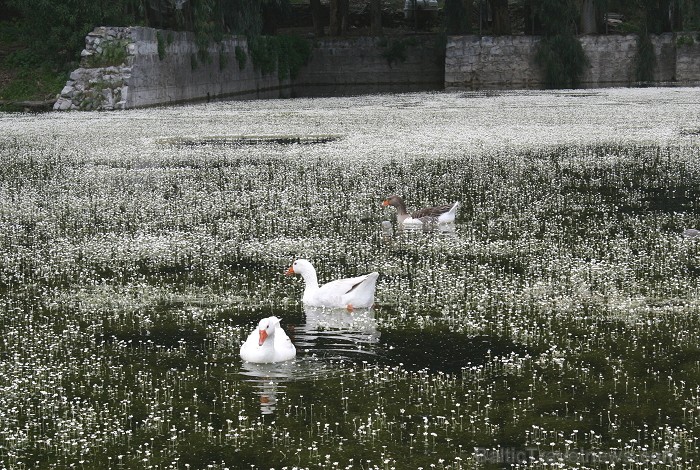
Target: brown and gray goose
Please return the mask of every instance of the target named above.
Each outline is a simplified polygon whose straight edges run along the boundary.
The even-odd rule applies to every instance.
[[[397,214],[397,221],[401,224],[421,224],[425,222],[440,223],[438,224],[455,222],[456,212],[460,202],[425,208],[417,210],[412,213],[408,213],[406,206],[402,198],[397,195],[393,195],[386,198],[383,202],[383,206],[392,206],[396,208]]]

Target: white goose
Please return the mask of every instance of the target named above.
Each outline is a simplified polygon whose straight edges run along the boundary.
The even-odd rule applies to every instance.
[[[257,363],[271,363],[285,361],[296,357],[296,349],[287,335],[280,325],[280,319],[274,316],[260,320],[258,327],[253,331],[242,345],[240,349],[240,356],[245,361]]]
[[[390,205],[396,208],[397,212],[397,220],[400,224],[409,225],[417,225],[425,222],[429,222],[441,224],[454,223],[459,202],[420,209],[409,214],[402,198],[396,194],[388,197],[384,200],[382,205],[386,207]]]
[[[346,308],[349,312],[356,308],[369,308],[373,306],[378,273],[374,272],[357,277],[335,280],[319,286],[316,272],[313,266],[308,260],[298,258],[286,272],[286,275],[300,274],[305,282],[305,287],[302,299],[304,305],[320,307],[337,308]]]

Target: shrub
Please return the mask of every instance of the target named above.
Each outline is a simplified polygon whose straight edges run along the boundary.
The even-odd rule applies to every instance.
[[[537,46],[536,61],[543,69],[545,76],[545,83],[548,88],[575,88],[579,85],[581,77],[588,62],[580,42],[571,34],[556,34],[558,35],[544,37]]]
[[[157,31],[156,34],[157,44],[157,48],[159,59],[162,60],[165,58],[165,40],[161,31]]]
[[[222,45],[219,50],[219,70],[222,71],[227,67],[228,63],[228,58],[224,51]]]
[[[382,55],[388,62],[390,66],[397,61],[404,62],[407,60],[406,52],[409,46],[414,46],[418,43],[415,38],[411,37],[406,39],[383,40],[379,45],[384,48]]]
[[[297,36],[275,36],[278,45],[279,55],[278,75],[280,80],[290,77],[295,79],[302,66],[308,63],[311,53],[311,47],[309,42]]]
[[[235,48],[235,56],[240,70],[243,70],[245,68],[247,61],[247,55],[245,51],[241,46],[237,45]]]
[[[87,57],[86,61],[86,65],[92,68],[122,65],[126,61],[127,55],[127,50],[126,48],[130,41],[124,39],[118,40],[114,40],[108,40],[101,43],[102,52]]]
[[[249,38],[248,44],[252,63],[259,70],[264,74],[269,74],[277,70],[279,79],[282,80],[289,77],[295,78],[303,65],[307,63],[311,53],[311,46],[308,41],[296,36],[260,36]]]
[[[677,39],[676,42],[677,47],[690,46],[692,46],[695,42],[695,41],[692,35],[688,35],[680,34]]]
[[[656,59],[653,45],[649,36],[647,33],[639,33],[637,41],[637,51],[635,67],[635,74],[637,81],[642,82],[652,81],[654,68],[656,64]]]
[[[249,38],[248,43],[251,60],[255,68],[264,74],[269,74],[273,72],[277,69],[277,52],[274,46],[274,39],[270,37],[262,36]]]

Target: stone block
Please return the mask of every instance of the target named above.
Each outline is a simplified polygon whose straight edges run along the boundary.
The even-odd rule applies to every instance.
[[[57,100],[54,104],[53,109],[59,111],[64,111],[70,109],[70,108],[72,104],[72,100],[68,98],[63,98],[64,97],[57,99]]]
[[[74,87],[71,85],[66,85],[61,91],[59,95],[64,96],[69,98],[73,96],[74,92]]]

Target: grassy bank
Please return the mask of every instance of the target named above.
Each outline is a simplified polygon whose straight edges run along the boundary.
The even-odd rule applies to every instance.
[[[66,82],[72,62],[67,60],[64,65],[47,64],[31,51],[28,43],[22,39],[19,29],[15,23],[4,21],[0,23],[0,110],[7,111],[26,109],[28,102],[43,103],[54,99]]]

